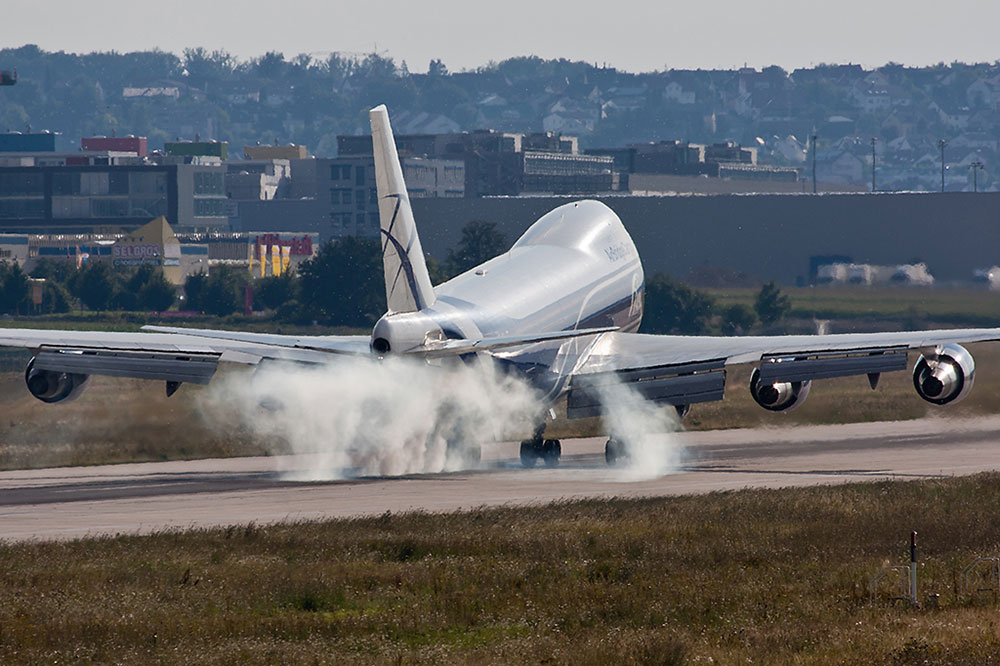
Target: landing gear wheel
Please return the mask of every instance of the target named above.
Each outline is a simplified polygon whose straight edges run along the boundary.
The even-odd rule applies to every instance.
[[[551,439],[546,439],[542,444],[542,450],[541,454],[545,466],[551,468],[558,466],[561,455],[561,444],[559,440]]]
[[[607,465],[613,467],[627,460],[627,452],[622,442],[611,437],[606,443],[605,452],[605,457]]]
[[[521,463],[524,468],[533,468],[540,456],[538,449],[538,445],[535,440],[522,440],[520,447],[520,457]]]

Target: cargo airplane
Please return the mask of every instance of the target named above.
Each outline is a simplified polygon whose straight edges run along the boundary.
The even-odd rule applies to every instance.
[[[33,355],[24,373],[29,392],[41,401],[55,403],[71,400],[84,391],[92,374],[164,381],[169,396],[184,382],[208,384],[220,362],[254,365],[273,362],[328,364],[345,355],[381,358],[398,355],[433,363],[477,359],[523,376],[539,392],[539,417],[532,437],[521,442],[521,463],[557,465],[562,448],[557,440],[544,438],[545,414],[564,399],[568,418],[601,415],[604,386],[626,385],[654,404],[674,407],[682,417],[692,404],[723,399],[727,366],[753,363],[749,392],[762,409],[778,412],[794,409],[807,398],[812,380],[864,374],[874,389],[882,373],[907,369],[907,352],[917,352],[912,374],[915,391],[922,399],[941,406],[962,399],[973,386],[975,367],[972,355],[958,343],[1000,340],[1000,328],[854,334],[751,337],[710,337],[637,334],[643,312],[644,273],[636,247],[617,215],[603,203],[587,199],[561,205],[539,218],[506,252],[436,287],[431,285],[385,106],[370,110],[378,199],[387,309],[368,336],[296,336],[153,326],[140,333],[0,329],[0,345],[29,348]],[[612,432],[605,448],[610,465],[628,452]]]

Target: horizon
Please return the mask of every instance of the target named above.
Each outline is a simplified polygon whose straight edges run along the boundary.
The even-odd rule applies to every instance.
[[[869,64],[849,61],[819,62],[793,67],[787,67],[777,63],[757,65],[743,64],[730,67],[675,67],[644,70],[634,70],[617,67],[613,64],[560,57],[545,57],[534,55],[512,55],[501,60],[493,60],[470,68],[452,69],[444,62],[448,74],[471,73],[484,70],[507,61],[522,58],[538,58],[543,61],[564,61],[583,64],[599,68],[609,68],[626,74],[639,75],[673,71],[727,71],[732,72],[747,68],[759,71],[777,66],[789,74],[800,69],[809,70],[825,67],[859,66],[866,71],[874,71],[889,67],[902,67],[906,69],[926,69],[936,67],[948,67],[956,65],[969,67],[984,66],[1000,66],[1000,57],[992,60],[960,60],[931,62],[924,64],[903,63],[890,60],[879,64]],[[272,52],[280,53],[286,62],[290,62],[299,55],[311,55],[315,62],[320,62],[333,55],[360,60],[373,55],[392,60],[398,68],[405,64],[408,74],[425,74],[428,68],[416,69],[403,59],[398,59],[388,50],[378,52],[326,51],[306,53],[296,53],[280,51],[269,51],[243,56],[232,53],[222,48],[215,48],[204,45],[193,45],[184,49],[203,49],[210,54],[216,51],[227,54],[240,64],[248,64]],[[84,57],[94,55],[116,55],[125,56],[135,53],[163,52],[173,54],[183,62],[185,55],[184,51],[179,52],[171,51],[154,46],[148,48],[123,50],[111,48],[107,49],[72,51],[64,49],[51,49],[35,43],[25,43],[20,45],[0,47],[0,51],[9,50],[15,51],[28,47],[35,47],[45,54],[64,54],[76,57]],[[16,67],[17,63],[0,63],[0,69]]]
[[[720,0],[711,7],[691,2],[668,8],[651,0],[629,0],[610,11],[604,3],[582,0],[569,11],[524,0],[510,0],[499,14],[480,7],[472,10],[457,0],[432,0],[419,6],[372,0],[363,6],[288,0],[279,6],[259,0],[203,2],[177,0],[168,13],[155,6],[116,0],[83,3],[66,0],[49,0],[50,19],[33,23],[16,19],[37,12],[37,5],[23,0],[8,0],[6,16],[14,18],[0,23],[0,44],[34,44],[46,51],[79,54],[160,50],[182,57],[185,47],[224,51],[244,62],[271,52],[282,52],[287,59],[303,53],[323,58],[331,52],[360,55],[379,53],[417,73],[424,72],[432,59],[440,59],[451,72],[472,71],[510,58],[535,56],[547,60],[562,59],[612,67],[622,72],[643,73],[676,69],[733,70],[747,65],[759,69],[777,64],[787,71],[827,64],[859,64],[868,71],[893,63],[916,68],[955,63],[976,64],[997,62],[1000,52],[993,44],[992,26],[1000,21],[1000,3],[955,0],[944,13],[934,0],[892,0],[880,3],[845,0],[834,7],[803,7],[793,0],[774,0],[759,8],[740,0]]]

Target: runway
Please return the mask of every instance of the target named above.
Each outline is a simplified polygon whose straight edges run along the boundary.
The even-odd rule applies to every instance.
[[[669,436],[682,453],[680,465],[668,474],[643,479],[644,470],[611,470],[603,462],[603,438],[563,440],[563,460],[558,468],[521,469],[516,442],[483,445],[483,466],[476,470],[449,473],[305,482],[292,480],[316,474],[317,458],[310,456],[258,457],[0,472],[0,540],[60,539],[237,524],[309,520],[418,510],[447,511],[494,505],[528,505],[584,497],[624,497],[689,494],[754,487],[786,487],[885,479],[903,479],[961,475],[1000,468],[1000,416],[962,420],[938,418],[915,421],[678,433]]]

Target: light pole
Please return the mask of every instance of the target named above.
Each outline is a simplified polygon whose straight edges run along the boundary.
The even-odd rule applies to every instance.
[[[813,194],[817,193],[817,179],[816,170],[817,148],[817,135],[814,130],[812,137],[812,170]]]
[[[974,182],[974,192],[978,192],[977,185],[977,175],[978,171],[984,168],[984,164],[981,161],[977,160],[969,164],[969,168],[972,169]]]
[[[871,138],[872,154],[872,193],[876,192],[876,146],[877,140],[876,136]]]
[[[948,142],[943,138],[939,140],[939,146],[941,154],[941,192],[945,192],[945,171],[944,150]]]

